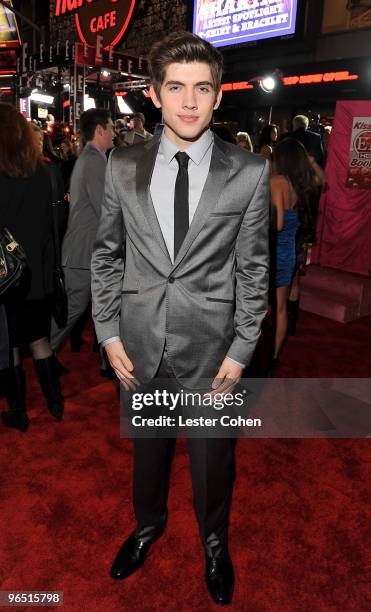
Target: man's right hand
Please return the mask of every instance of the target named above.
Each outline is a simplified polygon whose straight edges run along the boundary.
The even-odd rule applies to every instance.
[[[127,391],[131,390],[134,391],[139,384],[137,380],[132,373],[134,369],[133,365],[125,351],[121,341],[117,340],[108,344],[104,347],[109,361],[117,376]]]

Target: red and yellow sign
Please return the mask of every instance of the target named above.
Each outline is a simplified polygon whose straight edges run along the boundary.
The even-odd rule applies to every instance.
[[[98,35],[102,37],[102,47],[106,48],[115,46],[125,33],[131,21],[136,3],[136,0],[55,0],[55,16],[74,14],[78,33],[82,42],[89,45],[95,46]]]

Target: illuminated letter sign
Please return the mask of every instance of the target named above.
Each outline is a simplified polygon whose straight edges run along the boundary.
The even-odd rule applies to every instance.
[[[115,46],[126,31],[130,23],[137,0],[55,0],[55,16],[70,14],[75,14],[76,25],[79,36],[82,42],[95,47],[98,36],[102,37],[102,44],[104,49]]]
[[[194,7],[193,32],[205,39],[217,47],[232,45],[269,38],[285,36],[294,34],[296,28],[297,0],[195,0]]]
[[[297,76],[292,76],[282,77],[282,81],[284,86],[304,85],[322,83],[329,83],[341,81],[350,81],[359,79],[359,75],[355,74],[349,74],[349,71],[339,71],[337,72],[320,73]]]

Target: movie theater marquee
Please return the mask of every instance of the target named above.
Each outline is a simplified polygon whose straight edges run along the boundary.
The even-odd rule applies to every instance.
[[[55,0],[55,16],[75,16],[77,30],[81,41],[85,44],[96,46],[97,36],[102,37],[102,47],[106,48],[115,46],[125,33],[132,19],[134,9],[137,0]]]

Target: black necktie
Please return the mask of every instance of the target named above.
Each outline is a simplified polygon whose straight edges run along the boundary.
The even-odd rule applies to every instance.
[[[184,152],[178,152],[175,156],[179,166],[175,187],[174,198],[174,261],[186,235],[189,227],[189,189],[188,168],[189,156]]]

